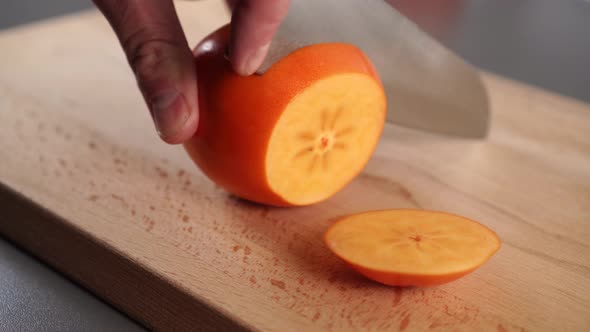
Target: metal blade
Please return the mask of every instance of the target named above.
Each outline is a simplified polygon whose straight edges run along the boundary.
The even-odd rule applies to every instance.
[[[262,74],[273,64],[296,49],[306,45],[327,42],[344,42],[354,44],[367,54],[375,66],[386,89],[388,106],[387,120],[391,123],[439,133],[475,138],[485,137],[488,133],[489,115],[487,93],[476,70],[439,43],[384,1],[380,0],[291,0],[289,12],[275,35],[267,57],[257,73]]]

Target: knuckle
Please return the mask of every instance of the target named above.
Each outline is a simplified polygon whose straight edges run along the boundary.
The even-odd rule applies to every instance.
[[[149,40],[139,44],[135,50],[132,53],[130,60],[132,67],[140,74],[155,72],[157,68],[163,66],[170,56],[168,48],[171,46],[167,42],[156,40]]]
[[[164,70],[169,68],[173,63],[180,48],[177,42],[170,38],[160,37],[156,35],[150,35],[143,28],[130,35],[123,42],[123,46],[127,51],[127,55],[129,63],[135,74],[140,82],[148,82],[157,79],[167,72]]]

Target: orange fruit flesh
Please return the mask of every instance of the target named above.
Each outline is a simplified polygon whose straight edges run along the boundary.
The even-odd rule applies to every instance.
[[[485,226],[466,218],[446,213],[420,210],[401,209],[366,212],[346,217],[332,226],[325,234],[325,241],[329,249],[366,277],[388,285],[399,286],[422,286],[440,284],[457,279],[474,270],[486,262],[500,247],[500,241],[496,234]]]
[[[385,115],[385,102],[381,86],[371,76],[357,73],[346,73],[333,75],[315,82],[293,98],[286,107],[274,127],[268,145],[265,163],[267,181],[272,191],[290,204],[299,205],[309,204],[323,200],[334,194],[360,172],[369,159],[376,145],[383,126]]]

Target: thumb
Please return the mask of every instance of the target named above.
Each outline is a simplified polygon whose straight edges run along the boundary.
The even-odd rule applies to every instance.
[[[109,22],[123,48],[128,61],[134,73],[140,90],[148,107],[158,133],[163,140],[172,144],[182,143],[193,135],[197,128],[198,118],[197,88],[193,57],[183,32],[171,0],[93,0]]]

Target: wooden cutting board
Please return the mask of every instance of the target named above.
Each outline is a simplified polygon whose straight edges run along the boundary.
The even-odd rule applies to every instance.
[[[269,331],[424,330],[513,330],[590,331],[590,106],[483,72],[492,108],[492,132],[485,141],[467,141],[438,136],[388,125],[378,149],[363,174],[333,199],[312,207],[288,209],[265,208],[234,199],[208,181],[191,162],[180,146],[168,146],[158,140],[117,40],[104,19],[94,11],[7,31],[0,35],[0,233],[151,328],[170,330],[236,330],[240,328]],[[473,218],[497,231],[504,246],[487,264],[463,279],[438,287],[397,289],[370,282],[351,271],[325,248],[320,237],[336,216],[370,209],[412,207],[443,210]],[[229,20],[220,2],[178,3],[181,19],[192,45],[206,34]]]

